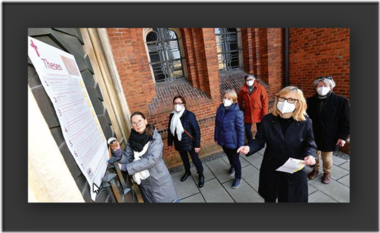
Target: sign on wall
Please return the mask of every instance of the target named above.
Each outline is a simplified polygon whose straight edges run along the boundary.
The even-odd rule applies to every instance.
[[[74,57],[70,54],[28,36],[28,55],[34,66],[38,74],[42,84],[54,107],[60,123],[63,135],[69,149],[80,169],[90,185],[91,193],[91,199],[95,201],[96,195],[93,183],[99,187],[106,170],[108,157],[107,143],[99,122],[86,89],[81,75]]]

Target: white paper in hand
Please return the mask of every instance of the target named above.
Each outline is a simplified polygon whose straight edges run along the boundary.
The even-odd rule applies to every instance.
[[[303,160],[296,159],[292,158],[289,158],[282,166],[275,170],[277,171],[284,172],[292,174],[302,169],[305,165]]]

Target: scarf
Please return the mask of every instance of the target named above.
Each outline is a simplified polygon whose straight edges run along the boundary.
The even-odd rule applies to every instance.
[[[133,175],[133,179],[138,185],[141,184],[141,180],[143,180],[149,177],[150,175],[150,174],[148,170],[145,170],[138,172]],[[139,160],[141,159],[140,157],[146,153],[148,149],[150,142],[147,142],[141,151],[141,152],[134,151],[134,162]]]
[[[176,132],[178,140],[181,141],[182,137],[182,133],[184,132],[184,129],[181,122],[180,118],[183,114],[185,110],[185,106],[180,112],[173,111],[173,116],[171,120],[170,127],[171,132],[173,135],[174,136]]]
[[[151,137],[148,136],[145,132],[141,134],[137,133],[133,128],[131,131],[131,134],[129,140],[130,147],[131,147],[133,151],[141,152],[146,144],[150,141]],[[149,127],[148,125],[147,127]]]

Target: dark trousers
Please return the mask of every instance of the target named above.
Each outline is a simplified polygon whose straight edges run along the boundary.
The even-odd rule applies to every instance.
[[[226,154],[231,166],[235,169],[235,178],[240,179],[242,174],[241,169],[240,156],[238,152],[237,154],[237,148],[235,149],[229,149],[225,147],[223,147],[223,150],[225,154]]]
[[[253,135],[251,130],[252,124],[253,123],[244,123],[245,129],[245,134],[249,145],[250,144],[252,140],[253,142]],[[256,124],[256,136],[257,134],[261,123],[259,122],[257,123]]]
[[[198,153],[195,152],[194,148],[190,151],[179,151],[179,152],[185,168],[185,172],[190,173],[190,162],[188,157],[188,153],[190,154],[192,161],[196,168],[197,172],[199,175],[203,174],[203,168],[201,160],[199,158]]]

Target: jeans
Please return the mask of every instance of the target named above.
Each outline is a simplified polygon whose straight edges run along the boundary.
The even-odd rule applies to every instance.
[[[252,126],[252,123],[244,123],[245,129],[245,134],[249,145],[252,140],[253,142],[253,135],[251,130]],[[257,122],[256,125],[256,135],[257,135],[261,122]]]
[[[188,157],[188,153],[190,154],[192,161],[194,164],[199,175],[202,175],[203,173],[203,168],[201,160],[199,158],[198,153],[195,152],[194,148],[190,151],[179,151],[180,155],[184,165],[185,171],[185,172],[190,173],[190,162]]]
[[[240,157],[239,153],[237,153],[237,148],[235,149],[229,149],[225,147],[223,147],[223,150],[225,153],[226,154],[231,166],[235,169],[235,178],[237,179],[241,179],[242,174],[241,170],[242,170],[239,156]]]

